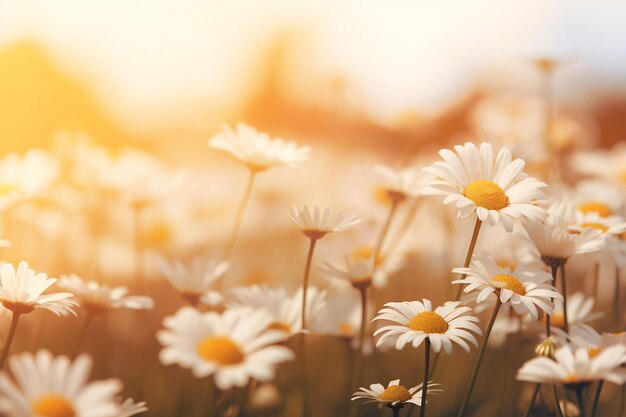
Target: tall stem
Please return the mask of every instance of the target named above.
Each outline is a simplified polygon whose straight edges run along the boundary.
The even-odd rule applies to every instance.
[[[86,309],[85,319],[83,322],[73,350],[72,351],[72,356],[76,356],[79,352],[80,348],[85,337],[89,326],[93,318],[93,311],[90,309]]]
[[[556,413],[558,417],[563,417],[563,413],[562,412],[557,388],[555,384],[552,384],[553,392],[554,397],[556,405]]]
[[[567,297],[566,274],[566,270],[565,265],[562,265],[561,268],[562,287],[563,299],[563,306],[564,328],[565,333],[569,333],[568,317],[567,306]]]
[[[619,406],[618,417],[623,417],[624,415],[625,408],[626,402],[626,384],[623,384],[621,390],[620,404]]]
[[[482,221],[477,217],[474,228],[470,243],[467,251],[465,260],[464,264],[464,268],[468,268],[470,264],[475,248],[482,223]],[[459,285],[457,289],[457,292],[455,297],[455,301],[459,301],[461,297],[463,286]],[[465,279],[468,274],[462,274],[460,280]]]
[[[498,291],[497,296],[497,300],[480,347],[477,360],[467,390],[457,417],[462,417],[464,414],[473,390],[480,367],[488,342],[489,337],[499,310],[501,305],[500,295]]]
[[[593,275],[592,286],[593,284],[592,295],[595,301],[598,299],[598,292],[600,273],[600,263],[596,262],[593,268],[594,270]]]
[[[10,326],[9,332],[4,346],[0,355],[0,370],[2,369],[5,363],[17,328],[18,321],[22,313],[13,312],[12,319]]]
[[[137,286],[141,285],[143,277],[142,246],[142,235],[141,237],[142,227],[141,222],[142,218],[143,206],[139,204],[135,204],[133,207],[133,214],[134,236],[134,256],[135,278],[135,282]]]
[[[361,296],[361,318],[359,338],[359,348],[363,354],[364,350],[364,345],[365,337],[367,322],[367,286],[363,286],[358,288]]]
[[[396,406],[392,406],[393,416],[394,417],[399,417],[401,408]]]
[[[553,280],[554,285],[556,285],[557,278],[558,276],[558,272],[559,266],[555,264],[551,264],[551,272]],[[546,329],[547,337],[551,337],[551,317],[546,312]]]
[[[302,388],[303,392],[302,411],[302,416],[307,417],[310,415],[309,394],[308,367],[308,356],[306,342],[306,336],[303,332],[301,335],[302,373]]]
[[[375,266],[377,260],[379,256],[390,228],[391,223],[397,208],[399,201],[397,198],[393,198],[391,204],[389,211],[383,227],[376,243],[373,255],[373,261]]]
[[[591,415],[591,417],[596,417],[596,414],[598,409],[599,401],[604,382],[604,380],[600,380],[598,383],[596,391],[594,398]]]
[[[586,416],[584,402],[582,393],[583,389],[582,387],[576,387],[575,391],[577,399],[579,406],[579,412],[580,417],[584,417]]]
[[[430,357],[431,343],[428,337],[425,340],[425,359],[424,376],[422,388],[422,394],[420,410],[420,417],[425,417],[426,413],[426,400],[428,384],[429,379]]]
[[[306,330],[306,311],[307,295],[309,279],[310,272],[313,256],[317,239],[311,238],[307,257],[305,266],[303,282],[302,302],[301,311],[301,326],[302,330]]]
[[[528,406],[527,410],[524,415],[524,417],[529,417],[535,401],[540,389],[541,385],[541,384],[537,383],[535,387],[531,396],[530,402]]]
[[[239,204],[229,239],[224,251],[222,258],[225,261],[229,259],[233,248],[237,239],[242,222],[244,212],[248,202],[256,175],[256,172],[252,170],[249,171],[249,176],[245,191]]]
[[[621,290],[620,275],[620,267],[616,265],[616,268],[613,299],[613,316],[616,329],[617,331],[621,322],[620,317],[620,299],[621,293],[620,295]]]

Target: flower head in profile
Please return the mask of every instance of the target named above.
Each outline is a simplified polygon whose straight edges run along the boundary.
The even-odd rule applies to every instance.
[[[92,368],[92,359],[87,355],[82,355],[72,361],[66,356],[54,356],[46,350],[41,350],[34,354],[27,352],[11,356],[9,366],[13,380],[5,372],[0,377],[0,414],[15,417],[31,417],[36,416],[53,417],[128,417],[145,410],[145,402],[141,408],[129,408],[126,402],[120,404],[116,398],[122,389],[122,383],[115,379],[87,382]]]
[[[300,146],[294,142],[278,138],[273,138],[240,121],[235,127],[226,126],[208,141],[210,147],[224,151],[235,157],[253,172],[259,172],[274,167],[287,165],[292,166],[298,163],[308,160],[310,150],[308,146]]]
[[[396,341],[396,349],[401,350],[406,344],[410,344],[416,349],[425,339],[429,339],[435,352],[439,352],[443,348],[447,354],[451,354],[453,341],[469,353],[470,348],[467,342],[477,346],[476,338],[471,332],[482,334],[480,328],[475,324],[479,321],[477,317],[467,314],[472,310],[468,307],[460,306],[460,302],[448,302],[433,310],[431,301],[424,298],[423,302],[418,301],[406,302],[388,302],[373,320],[381,320],[390,321],[396,324],[383,326],[375,332],[374,336],[381,335],[376,346],[382,345],[386,339],[393,337]]]
[[[346,254],[343,263],[338,265],[328,262],[327,262],[319,269],[324,273],[332,277],[337,278],[349,283],[357,289],[369,287],[373,282],[374,274],[374,263],[372,259],[354,259]]]
[[[329,209],[325,209],[323,212],[316,206],[311,211],[307,205],[300,208],[294,206],[287,212],[287,216],[298,226],[304,235],[311,239],[317,240],[330,233],[345,231],[362,221],[355,214],[347,212],[340,212],[332,216]]]
[[[561,299],[555,300],[555,308],[550,317],[553,335],[558,343],[562,345],[570,342],[579,346],[593,344],[598,334],[590,324],[594,321],[602,317],[603,313],[594,311],[594,307],[595,301],[593,297],[587,297],[583,292],[577,292],[568,295],[567,304],[568,332],[564,330],[564,305]]]
[[[386,388],[381,383],[371,384],[369,388],[361,387],[358,392],[353,393],[352,401],[362,399],[366,400],[361,404],[378,403],[379,410],[384,406],[401,408],[410,403],[419,406],[422,404],[422,384],[409,388],[399,384],[401,380],[397,379],[389,382]],[[437,388],[440,384],[429,382],[428,385],[427,396],[441,392],[443,391]]]
[[[484,253],[480,255],[474,255],[469,268],[455,268],[452,272],[466,275],[464,279],[453,281],[453,284],[465,285],[464,292],[468,293],[477,292],[476,303],[480,303],[493,294],[497,296],[503,304],[510,304],[518,315],[530,314],[532,319],[537,320],[539,316],[539,310],[550,315],[554,307],[551,299],[562,299],[561,294],[551,285],[545,284],[553,279],[551,275],[541,270],[527,268],[519,264],[513,271],[508,267],[500,267],[492,257]]]
[[[291,335],[302,331],[301,319],[302,313],[301,309],[302,291],[301,287],[293,294],[289,294],[285,288],[276,289],[265,286],[253,285],[248,287],[235,288],[230,292],[230,301],[226,303],[228,308],[249,307],[265,311],[272,316],[273,322],[269,325],[270,329],[279,330]],[[310,286],[308,292],[306,311],[307,321],[312,325],[318,315],[325,307],[326,292]]]
[[[228,262],[218,262],[208,258],[200,257],[194,258],[190,263],[185,263],[180,260],[174,260],[170,261],[163,257],[157,257],[156,259],[158,270],[181,295],[194,306],[200,301],[205,302],[211,300],[210,305],[221,302],[221,294],[211,290],[212,284],[225,274],[229,267]]]
[[[569,344],[556,351],[554,359],[546,357],[537,357],[528,361],[518,370],[517,379],[536,383],[561,383],[571,387],[581,384],[587,384],[595,381],[604,380],[620,385],[626,383],[626,373],[621,367],[626,361],[626,345],[620,344],[609,347],[596,355],[592,354],[585,348],[573,349]]]
[[[478,148],[472,143],[454,146],[456,153],[446,149],[441,150],[439,154],[444,159],[423,170],[436,176],[424,190],[424,195],[439,195],[445,197],[444,204],[454,203],[458,209],[457,217],[461,220],[475,211],[480,221],[488,221],[491,225],[501,222],[507,232],[513,230],[513,219],[524,217],[532,221],[539,221],[547,216],[546,211],[537,205],[546,197],[541,189],[547,185],[524,174],[525,161],[518,159],[513,160],[510,149],[501,148],[496,156],[491,144],[482,142]]]
[[[587,180],[577,183],[574,195],[575,209],[583,213],[596,213],[603,217],[609,217],[620,213],[624,202],[624,198],[621,190],[617,187],[604,181],[594,180]]]
[[[155,306],[152,298],[145,296],[127,296],[128,289],[122,286],[110,288],[93,281],[86,282],[76,275],[68,275],[62,276],[58,284],[59,287],[74,294],[77,299],[80,300],[80,305],[84,308],[94,311],[100,311],[121,308],[125,308],[138,310],[143,309],[151,309]]]
[[[238,308],[226,310],[223,314],[212,312],[203,313],[191,307],[183,307],[173,316],[165,317],[164,324],[166,329],[158,332],[157,337],[164,347],[160,353],[160,360],[164,365],[176,364],[191,370],[196,377],[200,378],[212,375],[219,390],[245,386],[251,378],[264,382],[273,379],[277,365],[294,358],[293,352],[285,347],[276,345],[288,337],[285,332],[269,329],[273,321],[272,316],[264,311],[247,308]]]
[[[76,314],[71,308],[77,305],[77,302],[71,299],[73,295],[67,292],[57,293],[43,293],[59,280],[55,278],[48,278],[47,274],[43,273],[38,273],[30,268],[27,262],[21,261],[16,271],[12,264],[5,264],[0,271],[0,277],[1,281],[0,290],[0,301],[4,307],[10,310],[15,314],[20,314],[29,313],[38,308],[46,309],[57,315],[65,315],[69,313]]]
[[[57,180],[60,170],[59,163],[50,154],[38,149],[33,149],[22,155],[14,153],[9,154],[0,160],[0,207],[2,207],[24,197],[32,197],[40,193]]]
[[[404,200],[408,198],[414,198],[422,195],[422,191],[426,183],[426,181],[430,176],[422,172],[418,168],[409,167],[398,170],[382,165],[374,166],[373,173],[373,182],[376,189],[382,191],[388,200],[396,203]]]

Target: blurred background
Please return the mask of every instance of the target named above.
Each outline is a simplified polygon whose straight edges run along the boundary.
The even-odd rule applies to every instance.
[[[478,138],[525,147],[516,151],[525,156],[535,173],[545,173],[545,151],[564,156],[576,150],[607,147],[626,138],[626,4],[622,1],[433,1],[387,0],[371,1],[45,0],[0,1],[0,154],[40,148],[77,169],[55,175],[71,177],[71,187],[55,185],[3,213],[3,233],[14,245],[2,250],[5,261],[28,260],[34,268],[55,275],[74,272],[107,283],[127,283],[138,271],[152,282],[141,290],[157,299],[156,313],[115,312],[95,320],[82,349],[97,357],[96,377],[122,376],[130,396],[147,400],[153,416],[206,416],[208,381],[195,381],[187,371],[158,365],[155,335],[163,318],[184,304],[154,270],[154,254],[186,258],[222,247],[246,179],[242,167],[206,145],[223,123],[244,121],[273,136],[281,136],[312,147],[311,161],[296,169],[269,171],[256,186],[229,273],[230,285],[257,283],[298,286],[307,243],[283,214],[286,207],[305,203],[353,210],[379,224],[386,209],[376,206],[365,189],[365,170],[379,162],[395,166],[431,163],[435,149]],[[431,218],[443,207],[435,201],[420,210],[403,248],[407,267],[396,275],[396,283],[380,294],[382,301],[427,296],[437,303],[449,298],[449,269],[461,261],[471,225]],[[67,340],[76,338],[76,319],[57,319],[37,314],[20,331],[14,350],[34,350],[42,345],[58,353],[68,353]],[[348,371],[334,377],[325,371],[318,374],[311,389],[318,395],[314,415],[344,415],[351,391]],[[415,376],[420,360],[412,349],[390,355],[381,354],[365,368],[363,384]],[[161,203],[144,211],[138,228],[127,198],[152,179],[175,178],[180,172],[182,181],[164,187]],[[486,415],[508,415],[524,387],[509,379],[494,403],[488,384],[476,392],[476,406]],[[345,340],[314,336],[311,362],[349,363],[352,353]],[[486,369],[483,376],[497,371],[509,376],[531,355],[534,334],[523,351],[521,338],[507,339],[507,348],[493,353],[495,362],[506,360],[510,367]],[[458,398],[464,387],[458,364],[472,362],[464,352],[457,352],[441,365],[446,394]],[[454,404],[438,397],[428,414],[447,416],[456,410]],[[339,243],[328,240],[328,248],[319,248],[320,259],[336,255]],[[545,112],[554,113],[555,129],[545,142]],[[299,398],[285,395],[281,407],[292,411]],[[287,394],[292,382],[282,373],[276,384]],[[506,354],[513,345],[521,352],[515,361]],[[415,276],[437,279],[437,286],[426,280],[416,284]],[[364,407],[361,415],[376,415],[375,407]],[[141,248],[139,268],[137,261],[137,232]],[[324,278],[314,271],[314,282],[319,286]],[[547,74],[544,63],[554,66]]]

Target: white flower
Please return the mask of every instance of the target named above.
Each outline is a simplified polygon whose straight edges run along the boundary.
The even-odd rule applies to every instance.
[[[47,274],[43,273],[37,273],[29,267],[27,262],[21,261],[16,272],[12,264],[4,264],[0,272],[1,283],[0,288],[0,301],[2,305],[16,314],[30,313],[36,308],[42,308],[50,311],[57,315],[64,315],[68,313],[76,314],[71,308],[77,305],[76,301],[72,300],[73,295],[69,293],[56,293],[42,294],[49,288],[58,281],[56,278],[48,278]]]
[[[118,415],[117,413],[116,417],[129,417],[148,411],[148,409],[145,402],[141,402],[135,403],[133,399],[129,398],[118,404],[119,408]]]
[[[493,225],[500,221],[509,233],[513,228],[513,219],[523,217],[535,222],[546,217],[546,211],[537,205],[545,197],[541,189],[547,185],[522,173],[525,166],[524,161],[520,159],[512,160],[511,151],[502,147],[495,158],[492,146],[488,143],[481,143],[479,150],[473,143],[467,143],[463,146],[455,146],[456,154],[450,150],[444,149],[439,152],[444,161],[435,162],[432,166],[423,170],[436,176],[424,190],[424,194],[445,196],[444,204],[454,203],[458,209],[457,218],[462,219],[475,212],[481,221],[488,221]]]
[[[373,182],[376,187],[384,192],[390,200],[398,202],[408,198],[418,197],[422,195],[422,191],[430,176],[413,167],[408,167],[400,170],[396,170],[386,166],[379,165],[374,167],[373,172]]]
[[[314,207],[312,212],[307,205],[300,208],[294,206],[287,212],[287,216],[299,227],[303,234],[311,239],[319,239],[330,233],[345,231],[350,228],[361,222],[361,220],[355,214],[347,212],[338,212],[335,216],[331,216],[329,209],[325,209],[322,213],[318,207]]]
[[[626,383],[626,372],[620,368],[626,361],[626,345],[620,344],[609,347],[595,356],[591,356],[586,348],[582,348],[574,350],[569,345],[561,348],[555,353],[555,359],[544,357],[537,357],[527,361],[517,373],[517,379],[537,383],[561,383],[571,386],[589,383],[600,380],[605,380],[620,385]]]
[[[624,218],[620,216],[613,215],[606,217],[601,215],[597,212],[592,212],[584,213],[577,210],[575,217],[575,223],[570,225],[568,229],[575,233],[580,233],[587,229],[591,229],[599,231],[604,244],[602,249],[592,254],[598,263],[602,263],[613,262],[620,266],[626,265],[626,243],[622,238],[626,230],[626,222]]]
[[[362,399],[367,400],[361,404],[378,403],[379,409],[385,406],[397,406],[402,407],[406,404],[411,403],[421,407],[422,401],[422,383],[409,389],[400,384],[400,380],[398,379],[389,382],[386,388],[381,383],[371,384],[369,389],[362,387],[357,392],[353,393],[352,401]],[[431,394],[435,394],[443,390],[435,388],[441,385],[429,381],[428,386],[427,395]]]
[[[620,213],[622,209],[624,200],[622,192],[619,188],[605,182],[597,180],[585,180],[577,184],[574,197],[577,210],[586,213],[594,212],[604,217],[608,217]]]
[[[165,257],[156,257],[157,266],[161,273],[180,294],[194,305],[200,301],[207,302],[212,305],[221,300],[221,296],[211,290],[212,284],[218,280],[228,269],[230,265],[226,262],[219,262],[206,258],[198,257],[193,259],[188,265],[179,260],[168,261]]]
[[[268,328],[283,331],[290,335],[295,334],[303,330],[301,321],[302,313],[301,309],[302,301],[302,288],[299,288],[295,293],[290,295],[284,288],[274,289],[266,286],[252,285],[252,286],[233,289],[231,292],[231,301],[227,303],[227,308],[240,307],[249,307],[262,310],[268,313],[272,316],[273,321]],[[316,317],[325,307],[325,302],[326,292],[310,286],[307,291],[308,295],[306,309],[307,327],[315,322]]]
[[[155,306],[152,298],[145,296],[126,296],[128,289],[122,286],[111,288],[107,286],[102,286],[98,283],[94,281],[84,282],[81,278],[73,274],[62,276],[58,284],[59,288],[66,290],[74,294],[80,301],[81,306],[88,309],[94,309],[95,311],[119,308],[138,309],[151,309]]]
[[[369,287],[372,284],[374,275],[374,263],[372,259],[352,259],[349,255],[345,255],[343,265],[336,265],[327,261],[320,269],[321,271],[333,277],[341,279],[348,282],[357,289]]]
[[[626,185],[626,144],[620,142],[614,145],[612,149],[599,149],[592,151],[587,150],[578,152],[571,159],[571,168],[578,172],[587,176],[591,176],[604,179],[609,182],[622,187]]]
[[[209,140],[209,146],[226,152],[238,159],[252,171],[257,172],[273,167],[286,165],[291,166],[308,160],[310,150],[308,146],[300,146],[292,141],[286,141],[280,138],[270,138],[267,134],[259,132],[254,128],[243,123],[239,122],[233,130],[230,126],[225,126],[214,137]]]
[[[528,313],[534,321],[539,317],[538,309],[548,314],[552,313],[553,307],[552,298],[563,299],[555,288],[544,283],[552,280],[552,276],[544,271],[527,268],[519,264],[513,271],[508,267],[499,267],[493,258],[484,253],[480,255],[474,255],[469,268],[453,268],[454,273],[466,275],[465,279],[453,281],[453,284],[465,285],[464,292],[469,293],[475,291],[479,292],[476,299],[476,303],[480,303],[493,294],[499,297],[502,303],[510,304],[518,315],[523,315]]]
[[[165,317],[164,324],[167,329],[158,332],[157,337],[164,346],[160,353],[160,359],[163,364],[168,365],[176,363],[185,368],[191,369],[194,375],[199,378],[213,375],[217,387],[222,390],[245,386],[251,377],[264,383],[274,377],[276,364],[295,358],[293,354],[287,347],[273,345],[285,340],[287,336],[284,332],[267,329],[272,323],[272,316],[263,311],[246,308],[229,309],[222,314],[211,312],[203,313],[191,307],[184,307],[173,316]]]
[[[562,345],[568,341],[580,345],[582,341],[589,341],[594,339],[597,332],[588,324],[604,316],[599,312],[593,312],[595,300],[591,297],[586,297],[584,293],[580,292],[568,295],[567,302],[568,334],[564,330],[564,313],[563,302],[559,299],[555,300],[555,308],[550,320],[551,322],[552,331],[557,342]]]
[[[60,170],[58,162],[47,153],[41,150],[33,149],[21,156],[14,153],[9,154],[0,161],[0,207],[4,206],[22,197],[32,197],[41,192],[57,180]]]
[[[361,303],[358,293],[351,287],[347,285],[330,291],[325,301],[325,305],[315,320],[311,323],[310,330],[315,333],[319,333],[328,334],[340,337],[349,338],[357,337],[359,332],[361,317]]]
[[[115,398],[122,388],[121,382],[115,379],[87,382],[92,366],[92,359],[87,355],[81,355],[72,362],[67,356],[53,357],[51,353],[45,350],[40,350],[34,355],[27,352],[12,356],[9,361],[9,367],[13,376],[14,382],[4,372],[0,377],[0,413],[12,417],[45,417],[49,416],[60,417],[120,417],[132,415],[123,413]]]
[[[442,345],[447,354],[451,354],[452,342],[459,344],[462,348],[469,352],[470,348],[466,341],[477,346],[477,342],[472,332],[482,334],[480,328],[475,324],[479,321],[477,317],[465,314],[472,310],[467,307],[460,306],[460,302],[447,302],[433,311],[431,301],[424,298],[423,302],[416,301],[410,302],[395,302],[387,303],[374,319],[390,321],[398,324],[381,327],[375,332],[374,336],[381,335],[376,346],[382,345],[388,337],[396,337],[396,349],[401,350],[408,342],[416,349],[426,338],[430,339],[434,352],[440,352]]]

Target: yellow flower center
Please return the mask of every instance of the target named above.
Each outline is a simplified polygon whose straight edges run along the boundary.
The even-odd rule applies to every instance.
[[[353,328],[351,324],[346,322],[342,323],[338,326],[340,334],[347,336],[351,336],[353,333]]]
[[[352,252],[352,256],[353,260],[361,260],[365,261],[371,259],[374,254],[374,248],[370,245],[365,245],[357,248]],[[383,262],[383,257],[379,254],[374,262],[375,266],[380,266]]]
[[[445,333],[448,329],[449,325],[444,318],[435,312],[431,311],[425,311],[420,313],[419,313],[412,318],[408,324],[408,327],[412,330],[417,331],[421,331],[427,333]]]
[[[75,417],[76,413],[71,403],[62,396],[55,394],[48,394],[40,397],[32,403],[32,410],[36,416],[55,417]]]
[[[391,204],[392,200],[388,193],[386,189],[382,187],[374,187],[372,191],[372,196],[374,201],[379,204],[383,205],[387,205]]]
[[[513,271],[517,267],[517,263],[513,261],[505,259],[497,259],[496,262],[497,265],[502,268],[506,268],[507,267]]]
[[[586,214],[589,213],[597,213],[603,217],[608,217],[612,215],[613,211],[605,204],[600,202],[594,201],[588,201],[590,202],[585,202],[578,205],[577,208],[580,211]]]
[[[592,228],[598,230],[599,230],[603,233],[605,233],[608,231],[608,227],[605,225],[598,223],[583,223],[582,226],[586,228]]]
[[[500,186],[493,182],[488,180],[476,180],[466,186],[464,190],[464,196],[470,199],[478,206],[490,210],[499,210],[507,206],[508,202],[508,198],[500,187]]]
[[[500,283],[499,288],[505,288],[521,296],[524,296],[526,292],[523,284],[516,278],[510,275],[504,274],[494,276],[491,280],[493,282]]]
[[[291,333],[291,329],[290,326],[282,322],[274,322],[268,326],[268,329],[277,330],[279,330],[287,333]]]
[[[407,388],[401,385],[392,385],[385,389],[379,396],[379,400],[383,402],[406,402],[412,398]]]
[[[228,337],[214,336],[209,336],[202,340],[197,346],[197,352],[200,356],[208,361],[216,362],[221,365],[232,365],[241,363],[244,359],[244,355],[238,345]]]

